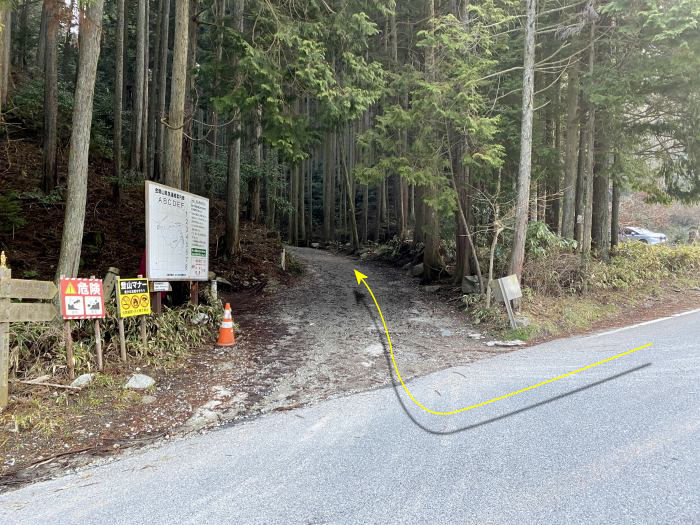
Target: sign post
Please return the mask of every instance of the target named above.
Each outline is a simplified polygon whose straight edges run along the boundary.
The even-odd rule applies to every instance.
[[[508,315],[511,327],[513,329],[517,328],[517,324],[515,318],[512,308],[511,301],[522,297],[522,293],[517,276],[513,274],[497,280],[498,287],[495,291],[496,299],[500,301],[504,302]]]

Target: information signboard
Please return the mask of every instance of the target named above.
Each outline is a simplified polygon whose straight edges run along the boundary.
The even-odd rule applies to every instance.
[[[119,315],[123,318],[150,314],[151,310],[148,279],[144,278],[137,278],[135,279],[118,279],[117,284],[117,299],[119,307]]]
[[[105,315],[102,279],[72,278],[61,278],[60,283],[61,313],[64,320],[95,319],[105,318]]]
[[[208,277],[209,247],[209,199],[149,181],[145,185],[146,191],[146,259],[147,277],[152,280],[206,281]]]

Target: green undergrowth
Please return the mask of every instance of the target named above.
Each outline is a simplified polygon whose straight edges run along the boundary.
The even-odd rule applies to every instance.
[[[163,314],[146,316],[147,345],[141,343],[140,318],[127,318],[124,323],[127,351],[131,357],[139,359],[144,365],[157,368],[172,366],[192,349],[213,342],[222,316],[221,307],[202,305],[196,306],[186,305],[175,308],[164,308]],[[10,336],[10,372],[18,377],[32,377],[45,373],[56,374],[66,370],[66,351],[62,321],[46,323],[16,323],[11,325]],[[72,321],[74,364],[76,373],[91,372],[95,366],[96,341],[93,321]],[[114,306],[108,304],[106,318],[101,321],[104,354],[106,363],[119,360],[118,320]]]

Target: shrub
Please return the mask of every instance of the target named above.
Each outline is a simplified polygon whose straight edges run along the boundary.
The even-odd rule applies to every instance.
[[[165,308],[162,314],[147,317],[148,342],[145,347],[140,344],[140,318],[125,319],[125,334],[128,351],[144,360],[148,365],[167,366],[192,349],[211,342],[221,319],[222,314],[220,306],[192,306],[188,305],[173,309]],[[10,336],[10,368],[16,375],[23,376],[37,375],[45,371],[55,373],[66,368],[66,354],[61,321],[48,323],[16,323],[11,325]],[[92,321],[75,321],[72,327],[75,370],[79,373],[89,371],[95,361],[95,339]],[[118,355],[119,350],[118,333],[118,321],[114,306],[110,304],[107,308],[107,315],[103,322],[103,350],[105,355]]]
[[[537,293],[554,296],[558,296],[567,293],[573,293],[582,290],[583,278],[580,268],[580,254],[558,249],[550,249],[541,256],[528,258],[523,269],[523,282]]]
[[[637,242],[628,242],[619,246],[608,263],[594,259],[589,266],[589,284],[592,289],[626,289],[648,283],[654,283],[700,269],[700,245],[648,245]],[[544,251],[545,255],[528,258],[523,271],[523,281],[535,291],[543,294],[556,296],[565,293],[574,293],[582,291],[583,277],[580,271],[580,255],[555,248]]]
[[[526,237],[526,252],[529,256],[536,257],[546,256],[552,251],[556,250],[561,251],[572,251],[576,249],[578,243],[574,240],[566,239],[553,233],[545,223],[541,222],[531,222],[528,226]]]
[[[655,282],[685,273],[700,269],[700,245],[648,245],[637,242],[630,242],[620,245],[608,264],[598,262],[591,267],[591,285],[596,288],[603,289],[623,289],[649,282]]]
[[[20,202],[14,193],[6,195],[0,195],[0,232],[9,233],[24,225],[26,222],[22,215],[22,207]]]

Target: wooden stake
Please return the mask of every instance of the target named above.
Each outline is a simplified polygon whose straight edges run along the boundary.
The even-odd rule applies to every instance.
[[[6,408],[8,404],[9,394],[9,322],[2,322],[0,325],[0,412]],[[0,281],[11,278],[11,270],[6,267],[5,260],[5,252],[0,253]],[[9,307],[10,302],[10,298],[0,299],[0,311]]]
[[[94,319],[94,329],[96,344],[97,367],[100,372],[103,368],[102,342],[101,337],[101,331],[99,319]],[[96,279],[95,275],[91,275],[89,279]],[[112,287],[114,284],[112,282]]]
[[[96,343],[97,365],[98,370],[103,371],[103,355],[102,342],[100,321],[97,318],[94,323],[94,327]]]
[[[8,404],[9,392],[9,387],[8,383],[9,375],[9,323],[0,323],[0,412],[6,408]]]
[[[151,294],[151,298],[153,307],[153,310],[155,314],[160,315],[162,312],[162,293],[160,292],[155,292]]]
[[[74,379],[75,375],[74,368],[74,362],[73,349],[71,329],[71,325],[69,319],[64,322],[64,337],[66,349],[66,358],[69,375],[69,379]]]
[[[192,282],[191,280],[190,285],[190,303],[196,307],[199,303],[199,282],[197,281]]]
[[[142,346],[145,351],[147,344],[147,334],[146,317],[147,316],[144,315],[140,316],[140,333]]]
[[[120,346],[120,350],[121,360],[126,363],[127,360],[126,345],[125,341],[124,320],[121,318],[119,318],[118,323],[119,338]]]
[[[115,292],[115,300],[117,308],[118,324],[118,329],[120,349],[120,357],[122,362],[127,362],[127,357],[125,337],[124,321],[121,315],[121,308],[118,293]],[[115,275],[115,282],[117,282],[120,277],[119,275]]]

